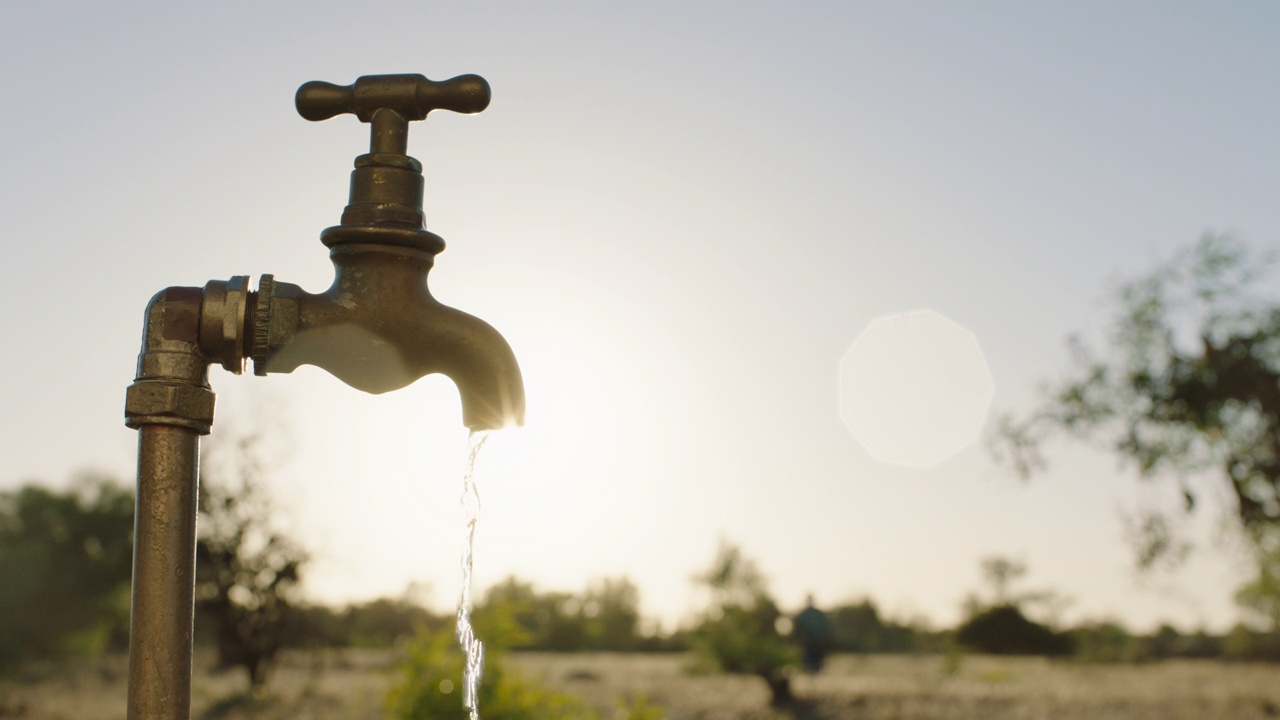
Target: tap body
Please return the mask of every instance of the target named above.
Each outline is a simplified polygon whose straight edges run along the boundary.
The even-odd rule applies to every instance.
[[[497,428],[523,422],[524,403],[522,382],[516,358],[506,341],[489,323],[438,302],[431,294],[426,280],[434,258],[425,250],[402,246],[354,243],[337,245],[330,251],[336,274],[331,288],[320,294],[309,294],[296,285],[265,278],[259,288],[255,310],[264,338],[255,339],[254,360],[256,373],[290,372],[303,364],[319,366],[354,388],[376,394],[399,389],[428,374],[441,373],[451,378],[459,388],[465,426],[474,429]]]

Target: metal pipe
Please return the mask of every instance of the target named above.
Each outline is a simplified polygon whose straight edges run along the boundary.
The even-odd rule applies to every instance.
[[[162,425],[144,425],[139,428],[138,478],[136,507],[129,663],[128,720],[188,720],[190,713],[197,497],[198,493],[199,435],[191,429]]]
[[[243,338],[244,331],[233,326],[243,317],[243,283],[237,279],[229,283],[210,283],[208,307],[199,288],[177,287],[158,292],[148,304],[136,378],[126,393],[126,424],[139,432],[129,659],[128,720],[188,720],[190,715],[191,659],[194,611],[194,588],[199,455],[199,437],[211,431],[215,399],[207,384],[207,366],[214,361],[236,369],[242,356],[226,338]],[[215,350],[211,355],[201,351],[201,324],[207,336],[203,344]]]

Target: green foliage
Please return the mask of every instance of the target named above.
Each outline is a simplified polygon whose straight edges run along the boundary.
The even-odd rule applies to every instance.
[[[630,651],[642,647],[645,639],[640,636],[639,589],[629,578],[603,578],[591,583],[581,595],[559,592],[539,593],[531,583],[513,577],[509,577],[487,590],[479,607],[500,606],[507,609],[513,620],[524,632],[522,639],[512,644],[511,648],[562,651],[586,650],[597,651]]]
[[[965,617],[971,619],[994,608],[1009,607],[1016,608],[1021,615],[1027,613],[1029,608],[1037,608],[1038,614],[1048,618],[1048,625],[1054,625],[1061,611],[1071,603],[1069,599],[1052,589],[1027,591],[1023,590],[1015,591],[1013,586],[1028,572],[1025,562],[999,556],[990,556],[981,559],[979,564],[983,580],[988,589],[985,599],[982,594],[971,594],[964,601]]]
[[[1235,501],[1234,516],[1238,525],[1253,535],[1280,525],[1280,306],[1250,293],[1271,259],[1253,257],[1243,245],[1223,237],[1207,236],[1191,250],[1146,276],[1123,286],[1117,298],[1119,312],[1112,328],[1109,353],[1101,358],[1076,343],[1077,373],[1050,390],[1040,407],[1023,420],[1003,419],[996,446],[1024,477],[1045,464],[1039,450],[1044,440],[1058,432],[1103,440],[1117,454],[1132,461],[1145,476],[1165,472],[1180,483],[1186,511],[1194,509],[1199,492],[1188,480],[1199,471],[1213,470],[1225,481]],[[1182,557],[1186,547],[1168,513],[1156,512],[1136,520],[1132,526],[1140,566],[1144,568]]]
[[[640,596],[638,587],[627,577],[599,579],[589,585],[580,607],[580,615],[585,621],[585,648],[591,650],[627,651],[633,649],[637,642],[640,616],[639,611]]]
[[[1162,625],[1155,633],[1143,639],[1141,659],[1158,660],[1177,658],[1192,658],[1203,659],[1220,657],[1224,651],[1222,639],[1201,631],[1190,634],[1180,633],[1174,626]]]
[[[1000,605],[988,609],[969,619],[958,628],[956,638],[962,645],[979,652],[1006,655],[1041,655],[1058,656],[1070,654],[1073,649],[1070,636],[1059,634],[1044,626],[1027,619],[1017,607],[1009,605]]]
[[[892,653],[911,652],[941,648],[927,632],[912,626],[886,620],[882,618],[876,605],[870,598],[856,602],[843,604],[833,608],[827,613],[834,631],[834,649],[841,652],[858,653]]]
[[[1076,659],[1087,662],[1144,662],[1174,659],[1216,659],[1266,661],[1280,661],[1280,646],[1275,633],[1260,633],[1240,624],[1225,636],[1213,635],[1202,630],[1191,633],[1182,633],[1172,626],[1163,625],[1149,635],[1133,635],[1114,622],[1087,623],[1069,631],[1074,641]]]
[[[661,707],[650,704],[646,695],[639,693],[627,698],[619,698],[616,702],[616,710],[612,716],[618,720],[662,720],[667,715]]]
[[[1263,532],[1255,533],[1253,546],[1255,575],[1238,589],[1235,598],[1238,604],[1269,629],[1280,634],[1280,527]]]
[[[1114,622],[1105,621],[1078,625],[1069,632],[1075,649],[1075,657],[1081,661],[1103,663],[1135,662],[1145,658],[1145,649],[1140,639],[1132,636],[1124,627]]]
[[[739,547],[723,542],[709,570],[695,579],[711,591],[711,604],[691,633],[691,644],[696,653],[714,668],[724,672],[759,676],[768,684],[773,705],[783,704],[791,700],[789,681],[791,667],[796,659],[793,647],[781,634],[778,627],[782,615],[776,603],[768,593],[766,580],[753,562],[744,556]]]
[[[420,605],[406,598],[383,598],[348,606],[341,614],[340,622],[346,646],[361,647],[389,647],[406,638],[412,637],[418,627],[445,628],[449,619],[432,613]]]
[[[78,479],[70,490],[61,492],[34,485],[0,494],[0,668],[10,667],[28,659],[98,654],[109,647],[120,648],[127,644],[128,617],[134,499],[130,490],[102,477],[88,476]]]
[[[485,590],[476,610],[481,616],[495,613],[502,618],[503,647],[516,650],[583,651],[615,651],[684,649],[681,636],[640,635],[639,590],[628,578],[607,578],[591,582],[581,593],[539,592],[532,583],[510,576]],[[398,598],[382,598],[337,609],[318,605],[291,607],[290,644],[314,647],[389,647],[413,635],[420,625],[436,631],[451,626],[452,618],[434,613],[409,596]]]
[[[293,616],[290,645],[302,647],[345,647],[388,648],[413,637],[417,628],[423,626],[433,629],[444,628],[451,619],[434,613],[408,597],[382,598],[335,608],[319,605],[297,605],[292,608]]]
[[[482,717],[492,720],[559,720],[563,718],[601,720],[601,714],[574,696],[554,691],[509,669],[504,661],[503,645],[508,642],[520,640],[524,632],[516,618],[522,608],[491,602],[474,616],[478,635],[485,643],[484,667],[478,691],[478,709]],[[397,667],[395,680],[385,700],[388,716],[397,720],[462,720],[470,716],[462,701],[461,681],[465,658],[451,630],[430,631],[423,627],[408,648],[406,659]],[[661,720],[664,712],[648,703],[642,695],[620,703],[613,717],[622,720]]]
[[[464,655],[450,632],[424,632],[408,647],[408,658],[397,668],[397,677],[386,699],[386,709],[390,717],[402,720],[463,720],[470,717],[462,702],[461,680],[464,662]],[[506,670],[499,651],[488,645],[478,694],[479,708],[485,718],[496,720],[534,720],[580,716],[584,714],[582,705],[572,697],[551,691]]]
[[[1007,605],[1014,604],[1014,597],[1011,591],[1011,585],[1026,574],[1027,568],[1025,563],[1007,558],[995,556],[985,558],[980,561],[981,570],[985,580],[991,587],[993,594],[993,605]]]
[[[1237,624],[1223,640],[1222,653],[1224,658],[1235,661],[1251,661],[1280,662],[1280,632],[1258,632],[1242,624]]]
[[[880,652],[883,648],[882,638],[886,627],[874,602],[869,599],[865,599],[860,602],[842,605],[832,609],[828,614],[833,627],[836,648],[844,652],[861,653]]]
[[[200,486],[196,586],[196,630],[215,639],[220,665],[244,667],[253,689],[263,685],[276,654],[287,643],[297,639],[295,599],[301,569],[309,555],[276,526],[272,506],[260,484],[263,468],[256,437],[245,437],[238,439],[228,463],[211,472],[207,463]]]
[[[482,608],[503,608],[512,622],[522,630],[522,636],[508,643],[508,647],[520,649],[576,650],[582,647],[585,631],[576,617],[576,604],[571,594],[555,592],[538,594],[532,583],[511,576],[489,588],[478,605]]]

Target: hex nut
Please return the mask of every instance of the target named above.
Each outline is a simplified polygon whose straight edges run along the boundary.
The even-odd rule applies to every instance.
[[[207,388],[187,384],[151,381],[141,381],[131,385],[127,388],[125,410],[126,424],[132,427],[142,424],[172,424],[208,432],[214,417],[214,393]]]
[[[248,276],[234,276],[228,281],[211,281],[204,286],[200,307],[199,346],[210,361],[219,363],[232,374],[241,374],[244,366],[246,326],[249,294],[248,289]]]
[[[301,297],[304,293],[299,286],[291,283],[275,281],[273,275],[263,275],[260,281],[252,316],[253,324],[251,354],[256,375],[265,376],[272,356],[277,350],[291,342],[296,334],[301,311]]]

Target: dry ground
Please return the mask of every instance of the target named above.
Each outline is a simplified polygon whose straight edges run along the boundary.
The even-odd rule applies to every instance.
[[[512,665],[560,689],[572,692],[612,714],[616,699],[642,693],[673,720],[783,719],[808,720],[1050,720],[1248,720],[1280,717],[1280,667],[1203,661],[1176,661],[1137,666],[1081,665],[1068,662],[971,656],[960,659],[925,656],[836,657],[819,677],[797,677],[794,688],[803,702],[784,712],[769,711],[763,683],[753,678],[687,674],[688,657],[602,654],[562,655],[531,654],[511,657]],[[273,677],[269,698],[245,698],[242,674],[210,675],[206,658],[198,658],[193,694],[193,717],[197,720],[360,720],[381,718],[380,703],[397,656],[392,652],[347,650],[289,654]],[[55,720],[123,720],[125,699],[123,657],[71,668],[35,668],[18,677],[0,680],[0,718]]]

